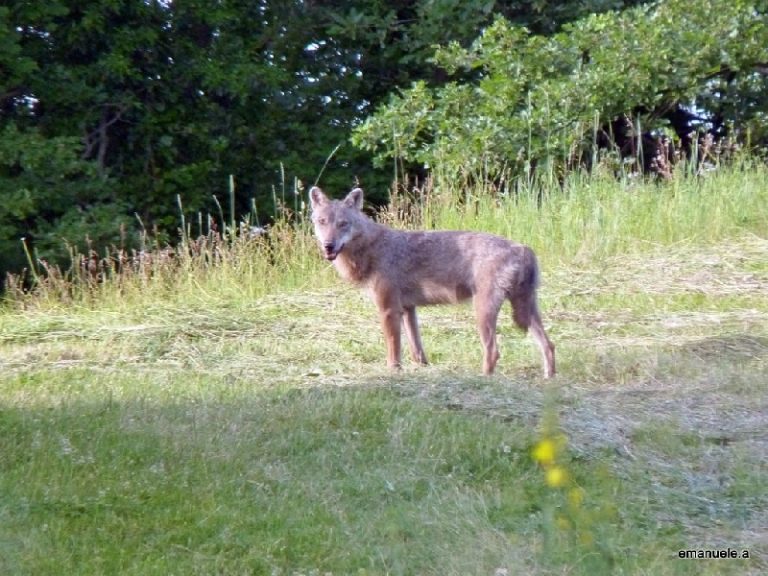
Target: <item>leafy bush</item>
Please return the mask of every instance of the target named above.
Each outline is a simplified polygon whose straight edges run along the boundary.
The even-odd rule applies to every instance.
[[[559,169],[577,162],[593,162],[596,144],[613,144],[618,155],[643,159],[648,165],[659,148],[642,153],[643,145],[650,146],[664,134],[687,153],[697,144],[691,132],[708,131],[717,139],[730,133],[766,135],[766,77],[761,71],[768,58],[768,29],[765,12],[749,1],[668,1],[639,6],[625,11],[596,14],[567,25],[551,38],[536,35],[499,17],[467,50],[455,42],[438,48],[433,60],[456,79],[435,89],[422,82],[396,96],[356,130],[354,140],[358,146],[377,153],[379,160],[395,157],[432,166],[439,164],[454,173],[480,175],[528,174],[532,166],[554,162]]]

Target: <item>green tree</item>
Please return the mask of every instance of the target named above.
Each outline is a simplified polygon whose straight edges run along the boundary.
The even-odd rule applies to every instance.
[[[566,23],[587,14],[635,3],[600,0],[561,2],[542,0],[515,2],[440,0],[369,0],[304,2],[300,0],[175,0],[51,0],[47,2],[7,0],[0,9],[0,127],[5,155],[0,166],[0,257],[6,264],[24,235],[44,258],[55,258],[64,239],[74,244],[88,237],[94,245],[130,240],[138,221],[174,240],[179,223],[177,195],[186,211],[218,214],[213,195],[224,201],[229,174],[236,176],[236,213],[241,217],[255,205],[261,216],[275,214],[274,198],[294,209],[301,199],[291,195],[295,182],[313,183],[332,150],[339,147],[323,174],[323,184],[333,190],[347,189],[357,177],[376,201],[385,201],[391,179],[391,167],[372,170],[369,151],[351,146],[348,133],[389,97],[391,91],[420,80],[437,89],[449,79],[443,67],[430,64],[434,44],[452,41],[465,48],[499,14],[540,34],[554,34]],[[40,161],[23,156],[30,145]],[[129,231],[123,237],[119,224]]]
[[[45,41],[45,34],[39,30],[27,31],[16,24],[15,16],[8,7],[0,7],[0,138],[0,287],[7,271],[17,271],[27,265],[22,239],[32,248],[37,248],[42,256],[51,259],[59,258],[68,251],[65,240],[73,229],[77,230],[77,239],[101,244],[114,241],[119,237],[124,211],[118,200],[112,197],[108,180],[97,173],[94,164],[80,158],[80,140],[74,136],[46,134],[47,126],[38,123],[37,111],[41,102],[29,88],[41,73],[37,60],[27,49],[25,34],[33,34]],[[64,13],[60,5],[44,3],[40,5],[26,6],[26,10],[43,18],[51,18]]]
[[[355,131],[355,142],[364,149],[377,153],[380,160],[393,157],[445,167],[474,176],[528,173],[532,165],[555,161],[561,166],[589,155],[591,145],[600,139],[601,131],[615,140],[617,134],[607,129],[630,121],[630,144],[638,137],[637,124],[641,130],[673,133],[681,144],[690,143],[690,132],[705,129],[718,136],[735,130],[766,134],[765,65],[768,60],[768,30],[765,12],[753,3],[740,1],[670,0],[620,11],[595,14],[565,25],[560,32],[545,38],[499,17],[468,49],[454,42],[437,50],[434,61],[457,79],[435,88],[422,82],[394,97]]]

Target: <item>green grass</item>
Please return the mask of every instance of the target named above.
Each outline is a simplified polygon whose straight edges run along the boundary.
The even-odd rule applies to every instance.
[[[591,262],[606,257],[646,251],[652,245],[672,246],[679,242],[710,243],[736,235],[745,230],[766,230],[766,204],[768,194],[763,183],[768,176],[765,166],[758,164],[738,170],[722,170],[697,178],[676,175],[672,181],[658,184],[629,180],[620,184],[613,178],[590,177],[579,173],[569,176],[563,184],[516,192],[511,199],[504,190],[496,195],[453,190],[450,183],[438,184],[437,201],[431,203],[427,217],[436,228],[483,229],[521,240],[533,246],[545,262]]]
[[[373,307],[356,289],[342,285],[318,255],[307,229],[279,228],[270,243],[242,240],[207,259],[181,254],[174,263],[92,284],[52,279],[37,295],[7,303],[0,313],[0,574],[263,574],[267,575],[384,574],[482,575],[543,574],[761,574],[767,571],[768,475],[768,198],[765,170],[757,167],[661,185],[597,180],[570,182],[561,193],[552,189],[540,207],[534,197],[492,199],[437,189],[426,212],[427,226],[493,230],[535,246],[541,258],[544,280],[541,297],[546,324],[557,347],[560,375],[552,382],[542,381],[535,347],[512,327],[506,310],[500,323],[501,359],[496,377],[480,377],[481,354],[469,306],[425,308],[420,316],[430,365],[391,373],[383,367],[384,348]],[[557,462],[568,475],[563,487],[548,486],[543,468],[531,458],[533,446],[557,431],[568,440]],[[748,548],[750,560],[680,560],[678,549]]]

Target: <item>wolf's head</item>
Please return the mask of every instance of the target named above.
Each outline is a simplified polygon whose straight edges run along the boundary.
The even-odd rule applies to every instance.
[[[316,237],[325,258],[330,261],[334,260],[344,248],[360,231],[359,223],[362,216],[363,192],[360,188],[355,188],[342,200],[331,200],[317,187],[313,187],[309,192],[312,220]]]

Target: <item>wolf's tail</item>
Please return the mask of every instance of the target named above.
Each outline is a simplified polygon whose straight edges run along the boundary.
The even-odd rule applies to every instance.
[[[522,265],[523,273],[521,284],[521,289],[529,291],[534,291],[539,287],[540,281],[540,273],[537,259],[532,249],[525,247],[524,252]]]
[[[536,292],[540,282],[540,273],[537,259],[533,251],[529,248],[525,247],[522,257],[521,264],[519,282],[515,292],[510,298],[513,310],[513,319],[516,325],[526,332],[531,324],[531,318],[538,316],[538,310]]]

